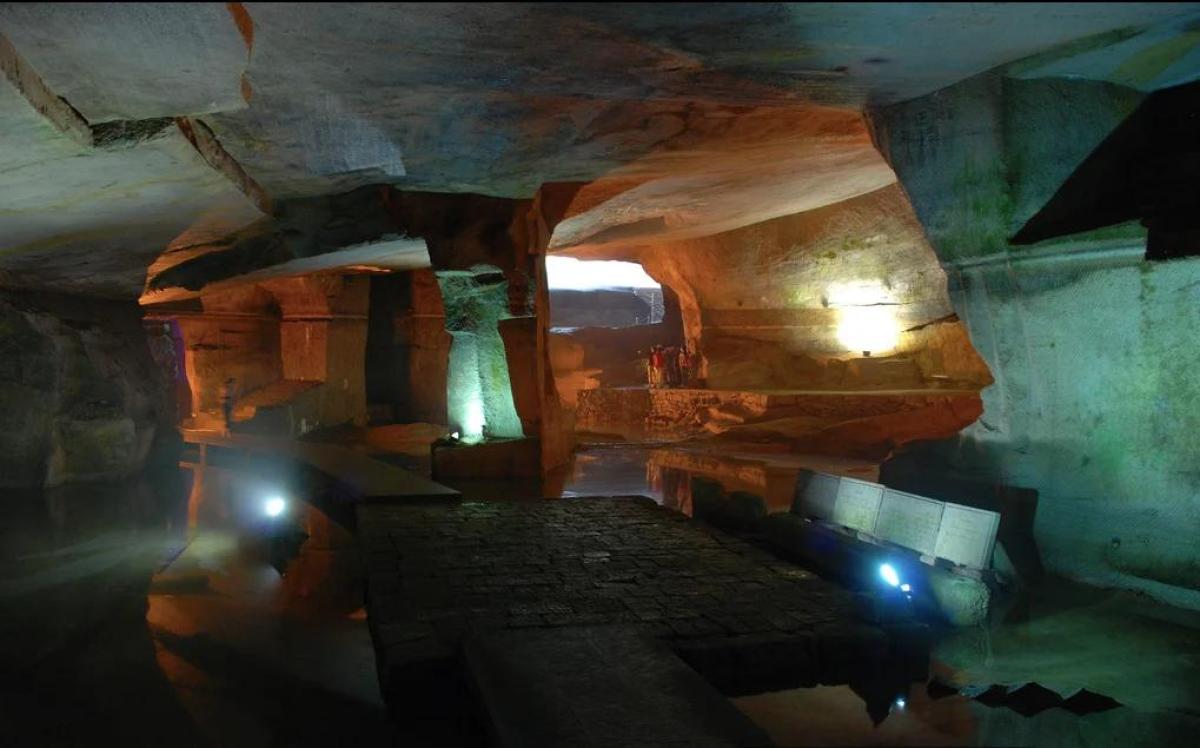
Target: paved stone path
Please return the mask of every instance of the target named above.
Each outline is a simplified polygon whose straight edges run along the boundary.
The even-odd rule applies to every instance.
[[[368,611],[385,692],[403,702],[428,689],[430,676],[452,672],[463,642],[472,634],[486,631],[622,624],[670,643],[685,660],[727,693],[846,680],[845,662],[886,659],[898,641],[880,629],[856,623],[850,594],[768,553],[639,497],[570,499],[513,503],[454,502],[394,505],[364,505],[357,507],[359,535],[367,560]]]

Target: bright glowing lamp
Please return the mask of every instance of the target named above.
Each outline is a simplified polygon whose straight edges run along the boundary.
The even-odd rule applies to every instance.
[[[887,352],[895,348],[899,341],[899,331],[896,319],[887,306],[883,306],[846,307],[840,310],[840,319],[837,331],[838,340],[849,350],[870,353]]]
[[[281,496],[274,496],[265,500],[263,508],[266,515],[273,518],[282,514],[286,507],[286,502]]]
[[[900,587],[900,579],[896,570],[892,565],[885,563],[880,565],[879,570],[880,577],[890,586],[895,587]]]

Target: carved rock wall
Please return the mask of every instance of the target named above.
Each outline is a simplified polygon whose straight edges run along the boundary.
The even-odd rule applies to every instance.
[[[729,389],[872,389],[954,384],[973,390],[991,381],[986,367],[972,349],[952,311],[946,290],[946,279],[903,192],[895,185],[838,204],[701,239],[651,245],[636,251],[647,272],[675,292],[680,300],[685,338],[700,344],[708,386]],[[841,338],[842,321],[864,309],[879,311],[883,323],[894,326],[895,342],[866,361]]]
[[[1200,354],[1195,345],[1200,259],[1146,263],[1144,229],[1135,222],[1026,246],[1011,245],[1008,239],[1048,200],[1075,168],[1132,109],[1139,95],[1120,86],[1086,81],[1021,81],[989,73],[932,95],[874,113],[877,140],[899,175],[951,281],[951,300],[997,380],[982,392],[984,411],[978,422],[925,455],[925,468],[1036,489],[1039,496],[1034,532],[1047,568],[1093,583],[1139,589],[1176,604],[1200,608],[1200,548],[1200,481],[1195,466],[1200,428]]]
[[[0,436],[0,487],[38,487],[126,477],[140,470],[152,453],[166,455],[172,442],[168,383],[152,359],[136,305],[77,298],[7,294],[0,298],[0,412],[4,412],[6,424]]]

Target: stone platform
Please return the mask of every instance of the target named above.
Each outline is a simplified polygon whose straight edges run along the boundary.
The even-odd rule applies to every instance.
[[[924,663],[923,628],[909,624],[886,630],[857,622],[852,595],[745,542],[716,531],[640,496],[520,502],[437,502],[357,506],[359,536],[367,561],[368,618],[375,643],[382,687],[393,709],[422,713],[462,698],[460,655],[466,640],[492,632],[614,625],[668,643],[677,654],[725,695],[846,681],[858,671],[879,669],[889,662]]]

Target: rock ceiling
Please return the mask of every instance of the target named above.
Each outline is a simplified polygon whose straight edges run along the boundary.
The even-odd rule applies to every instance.
[[[1179,70],[1196,70],[1196,4],[562,4],[15,4],[0,6],[0,196],[0,284],[132,297],[141,292],[147,269],[168,247],[184,256],[271,216],[278,205],[383,184],[406,190],[527,198],[546,182],[584,183],[552,240],[552,249],[585,252],[604,245],[701,236],[841,201],[890,185],[896,178],[871,144],[862,113],[866,107],[911,99],[1000,65],[1023,59],[1012,75],[1095,77],[1147,91],[1183,82]],[[402,241],[393,267],[419,266],[429,259]],[[356,253],[330,257],[324,266],[362,262],[362,241]]]

